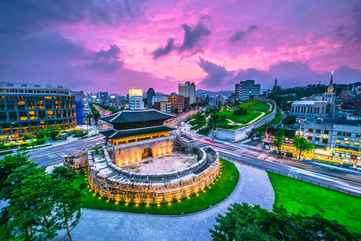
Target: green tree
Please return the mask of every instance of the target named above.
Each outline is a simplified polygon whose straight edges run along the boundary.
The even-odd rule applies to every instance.
[[[292,116],[287,116],[282,122],[284,123],[282,124],[288,125],[292,125],[296,123],[296,117]]]
[[[268,211],[258,206],[252,206],[245,204],[232,204],[224,216],[218,216],[216,224],[211,231],[213,241],[239,241],[243,240],[260,241],[276,241],[280,240],[287,241],[332,241],[336,240],[341,241],[354,241],[358,240],[358,236],[350,232],[343,226],[333,221],[330,221],[318,216],[306,217],[300,215],[290,214],[283,208],[279,208],[272,211]]]
[[[297,159],[300,160],[301,156],[303,152],[313,150],[314,148],[313,144],[312,144],[305,138],[301,136],[298,135],[293,138],[293,142],[292,143],[293,145],[298,151]]]
[[[223,126],[223,125],[226,120],[227,119],[223,116],[221,116],[217,113],[212,113],[210,116],[209,120],[208,121],[208,125],[212,128],[210,129],[215,129]]]
[[[5,182],[6,188],[3,188],[3,194],[5,189],[5,196],[9,203],[7,210],[9,218],[8,227],[15,232],[19,232],[20,236],[26,240],[32,240],[38,237],[35,229],[45,210],[42,210],[43,206],[48,205],[45,200],[49,199],[44,195],[48,195],[48,190],[44,194],[43,183],[47,181],[43,177],[45,176],[44,171],[33,164],[28,164],[17,168],[9,175]]]
[[[55,194],[56,206],[56,213],[60,219],[60,223],[61,227],[65,229],[67,233],[67,237],[68,241],[72,241],[71,233],[71,229],[77,225],[79,221],[81,214],[81,193],[80,188],[76,182],[78,176],[76,172],[69,168],[65,167],[58,167],[53,170],[52,177],[57,184],[56,188],[54,190]]]
[[[273,139],[273,143],[276,147],[279,154],[281,153],[281,151],[282,147],[285,142],[285,133],[284,129],[279,129],[276,133]]]
[[[36,232],[40,234],[40,237],[44,237],[49,241],[53,239],[57,234],[58,230],[61,228],[60,223],[60,219],[59,215],[56,211],[56,192],[53,190],[56,190],[59,184],[54,181],[51,177],[42,172],[37,176],[33,176],[29,177],[29,182],[24,185],[26,185],[34,187],[35,185],[37,190],[33,191],[25,190],[24,195],[30,198],[35,197],[35,200],[37,200],[37,204],[34,211],[37,213],[38,217],[36,220]],[[24,187],[21,189],[25,189]]]
[[[1,197],[8,200],[8,205],[2,213],[2,218],[7,221],[6,226],[11,234],[17,238],[27,240],[44,239],[51,240],[56,236],[57,232],[61,227],[59,220],[59,216],[56,212],[55,191],[59,185],[56,181],[46,174],[44,169],[40,168],[33,163],[30,162],[15,169],[7,178],[1,191]]]
[[[92,115],[96,122],[98,121],[101,117],[100,113],[99,113],[93,104],[91,106],[91,111]]]
[[[17,167],[25,165],[30,163],[30,162],[26,156],[22,154],[17,154],[13,155],[9,155],[5,156],[3,160],[0,161],[0,191],[3,187],[4,185],[4,183],[7,178]]]

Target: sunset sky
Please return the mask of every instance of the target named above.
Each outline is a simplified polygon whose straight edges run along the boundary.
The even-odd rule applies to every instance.
[[[339,83],[361,81],[361,0],[290,0],[286,1],[222,0],[69,0],[0,0],[0,81],[61,84],[69,88],[90,91],[106,90],[111,92],[124,94],[129,87],[154,88],[158,91],[168,92],[176,90],[178,82],[190,80],[197,82],[198,88],[213,90],[232,89],[235,82],[244,79],[254,79],[266,88],[270,87],[276,76],[282,86],[292,86],[329,81],[329,71],[335,71],[335,80]]]

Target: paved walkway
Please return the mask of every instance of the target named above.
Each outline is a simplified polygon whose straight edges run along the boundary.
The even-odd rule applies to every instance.
[[[235,190],[226,200],[212,208],[198,213],[181,216],[164,216],[137,214],[84,209],[79,225],[73,231],[73,238],[77,241],[119,241],[123,240],[128,241],[210,241],[210,235],[209,230],[214,226],[217,215],[225,212],[230,204],[237,202],[245,202],[251,204],[258,204],[264,208],[271,209],[274,201],[274,192],[266,172],[256,168],[237,163],[236,165],[240,172],[240,180]]]

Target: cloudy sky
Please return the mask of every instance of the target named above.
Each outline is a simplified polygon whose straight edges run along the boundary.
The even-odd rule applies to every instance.
[[[244,79],[254,79],[266,88],[271,86],[276,76],[282,86],[291,86],[329,81],[329,71],[335,71],[335,81],[340,83],[361,81],[361,0],[259,0],[60,0],[0,0],[0,81],[62,84],[70,88],[90,91],[105,90],[116,93],[125,93],[128,87],[141,87],[145,89],[152,86],[158,91],[166,92],[175,90],[178,82],[189,80],[197,82],[198,87],[213,90],[232,89],[235,82]]]

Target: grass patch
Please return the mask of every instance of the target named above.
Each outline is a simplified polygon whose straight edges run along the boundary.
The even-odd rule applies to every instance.
[[[234,113],[234,108],[228,107],[224,107],[218,112],[219,116],[222,116],[233,121],[234,122],[239,124],[244,125],[252,121],[257,118],[263,114],[266,114],[269,110],[270,106],[266,102],[262,102],[257,100],[250,100],[241,104],[238,106],[248,111],[247,112],[247,113],[243,115],[238,115]],[[238,126],[229,125],[229,128],[233,129],[235,128],[236,129],[240,127]],[[227,125],[225,125],[225,128],[227,128]]]
[[[157,214],[172,215],[176,215],[197,212],[208,208],[220,202],[232,193],[239,179],[239,172],[234,164],[225,160],[220,160],[222,168],[222,172],[214,185],[209,189],[201,193],[197,196],[193,196],[189,199],[185,199],[180,202],[174,202],[169,205],[167,204],[163,204],[158,207],[154,205],[147,206],[143,205],[136,206],[132,204],[127,205],[126,207],[124,203],[116,204],[112,202],[108,202],[95,196],[86,188],[83,190],[82,205],[85,208],[119,211],[141,213]],[[85,183],[83,177],[79,181]]]
[[[276,198],[274,206],[276,207],[283,206],[290,212],[308,216],[317,214],[329,220],[335,220],[339,223],[345,226],[352,232],[361,233],[361,213],[360,209],[361,205],[361,198],[356,197],[339,192],[331,190],[312,184],[307,183],[287,177],[272,173],[268,173],[275,192]]]

